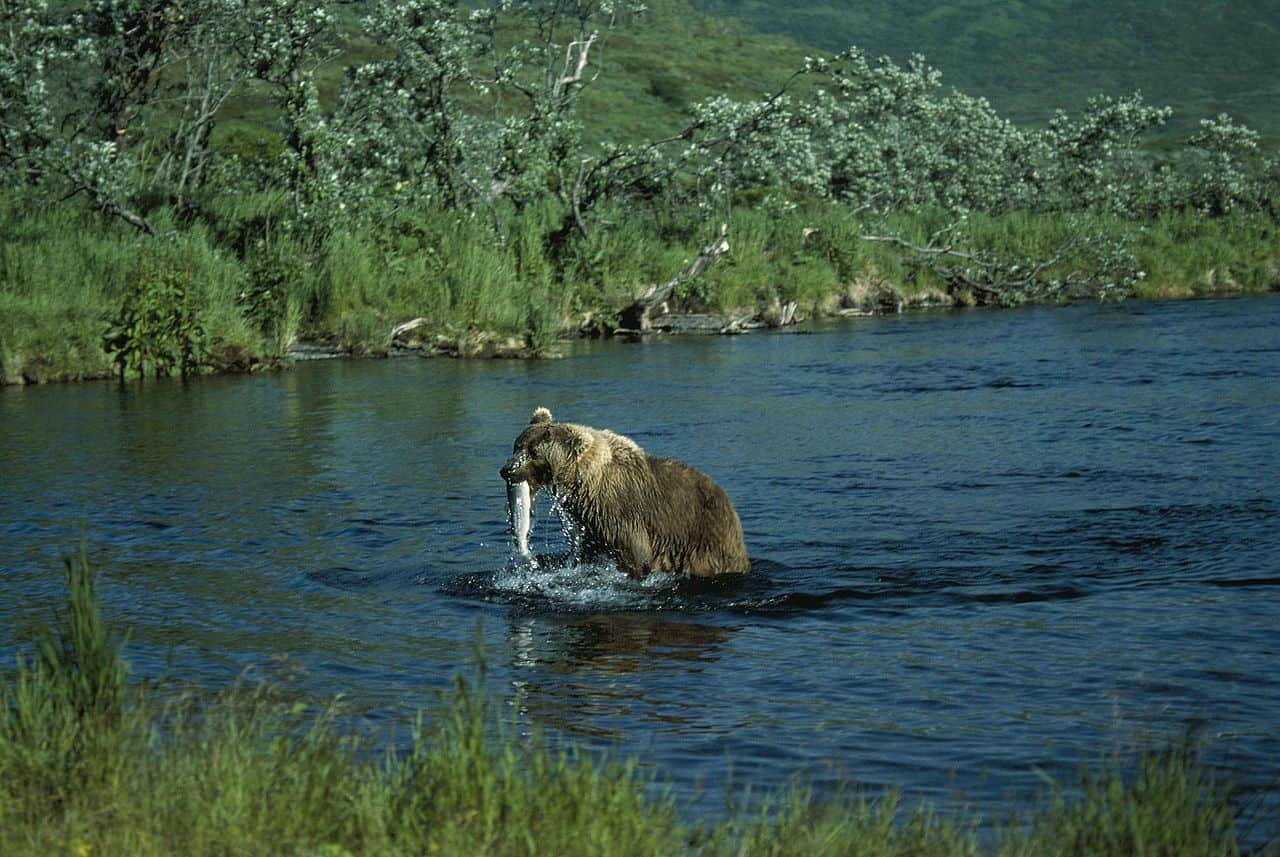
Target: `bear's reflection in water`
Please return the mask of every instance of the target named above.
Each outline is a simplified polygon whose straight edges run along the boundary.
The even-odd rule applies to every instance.
[[[720,659],[727,643],[738,628],[642,614],[619,613],[578,616],[513,616],[509,630],[514,678],[519,715],[563,731],[616,739],[636,720],[683,724],[698,718],[686,694],[672,694],[668,700],[654,690],[663,684],[652,674],[670,671],[672,684],[687,686],[688,677]],[[645,673],[643,680],[631,681],[629,675]]]

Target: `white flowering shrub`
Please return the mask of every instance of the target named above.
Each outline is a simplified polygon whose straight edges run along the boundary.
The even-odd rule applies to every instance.
[[[997,116],[986,101],[955,93],[940,99],[941,74],[915,55],[904,69],[883,58],[872,64],[860,51],[850,50],[834,65],[833,87],[819,92],[818,112],[829,128],[827,160],[832,164],[830,192],[833,197],[856,206],[883,210],[939,206],[958,210],[996,210],[1021,207],[1026,198],[1025,179],[1030,177],[1028,146],[1024,133]]]
[[[1257,135],[1223,117],[1203,122],[1202,130],[1171,156],[1154,156],[1144,145],[1152,132],[1166,125],[1172,111],[1146,104],[1140,95],[1093,98],[1077,116],[1059,110],[1044,129],[1021,128],[996,114],[987,101],[955,92],[943,95],[940,73],[915,56],[903,68],[884,58],[871,62],[861,51],[851,50],[829,60],[808,59],[802,72],[817,82],[807,98],[789,96],[742,104],[720,96],[695,106],[691,149],[680,155],[673,172],[690,174],[698,191],[766,188],[794,195],[832,198],[859,210],[889,211],[940,208],[956,212],[1099,212],[1134,218],[1190,209],[1213,216],[1239,210],[1270,210],[1275,188],[1276,162],[1260,155]]]
[[[339,148],[327,116],[321,109],[315,75],[316,69],[331,54],[336,37],[331,10],[325,0],[265,0],[245,6],[245,38],[238,48],[253,78],[270,86],[278,106],[283,130],[282,170],[299,218],[321,226],[336,213],[341,183]]]
[[[1073,118],[1059,110],[1041,136],[1043,187],[1048,194],[1041,208],[1099,210],[1125,215],[1132,213],[1132,200],[1139,191],[1149,164],[1139,149],[1143,134],[1165,124],[1171,114],[1171,109],[1150,107],[1138,94],[1119,99],[1102,96],[1090,100],[1086,109],[1079,117]]]
[[[55,22],[44,0],[7,0],[0,8],[0,179],[21,184],[39,179],[47,169],[46,162],[57,137],[57,118],[54,114],[51,96],[50,73],[74,56],[76,47],[73,28],[68,24]]]
[[[94,0],[82,6],[26,0],[8,0],[0,5],[0,183],[51,192],[67,198],[86,197],[97,208],[150,232],[152,226],[133,208],[150,191],[162,198],[179,198],[199,184],[208,154],[207,143],[216,111],[233,89],[231,67],[240,65],[229,52],[243,7],[232,0]]]
[[[469,86],[486,45],[478,30],[479,19],[467,20],[454,0],[374,0],[362,22],[365,32],[388,51],[390,57],[349,69],[334,122],[343,164],[345,194],[354,204],[365,204],[368,195],[389,195],[411,201],[458,207],[465,196],[462,127],[470,124],[467,111],[460,101],[460,90]]]
[[[735,204],[782,212],[814,200],[839,204],[866,220],[898,212],[942,212],[955,224],[969,214],[1000,216],[1014,212],[1096,214],[1138,220],[1177,210],[1213,217],[1242,212],[1278,213],[1280,163],[1264,152],[1257,134],[1224,116],[1209,120],[1183,146],[1157,152],[1145,144],[1171,113],[1136,96],[1094,98],[1078,114],[1058,113],[1042,128],[1019,127],[996,113],[987,100],[945,90],[941,74],[916,55],[902,65],[852,49],[833,57],[810,57],[772,93],[750,101],[718,95],[688,106],[687,124],[672,134],[625,145],[587,144],[579,95],[604,66],[599,60],[608,29],[643,12],[641,4],[614,0],[496,0],[481,7],[458,0],[368,0],[359,27],[375,58],[346,68],[335,99],[322,106],[315,73],[336,54],[339,30],[332,0],[90,0],[82,4],[0,0],[0,184],[43,199],[77,197],[148,232],[147,205],[194,206],[211,195],[263,189],[288,192],[296,234],[318,238],[403,211],[438,212],[491,224],[500,245],[523,229],[515,221],[536,209],[551,256],[612,227],[608,211],[720,221]],[[966,246],[959,231],[950,245],[902,243],[935,273],[999,302],[1067,294],[1087,281],[1096,292],[1121,291],[1129,282],[1123,248],[1086,233],[1047,250],[1045,258],[1092,259],[1097,278],[1057,276],[1054,266]],[[209,145],[222,103],[250,87],[273,98],[279,144],[252,166]]]
[[[1189,176],[1186,204],[1204,215],[1219,215],[1257,206],[1259,177],[1267,165],[1260,155],[1259,136],[1257,132],[1235,123],[1229,116],[1222,114],[1215,118],[1200,121],[1200,130],[1189,139],[1191,168],[1183,173]]]

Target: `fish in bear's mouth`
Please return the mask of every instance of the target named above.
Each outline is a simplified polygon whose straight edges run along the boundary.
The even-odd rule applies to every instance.
[[[507,482],[507,511],[509,524],[521,558],[527,558],[531,556],[528,539],[532,524],[532,496],[528,481]]]

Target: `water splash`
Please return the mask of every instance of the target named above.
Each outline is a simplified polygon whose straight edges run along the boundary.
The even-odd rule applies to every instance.
[[[585,610],[651,609],[663,606],[678,580],[678,575],[655,573],[641,581],[634,580],[622,573],[608,560],[585,561],[571,553],[557,555],[537,554],[526,560],[514,560],[492,575],[486,587],[491,596],[539,607],[574,611]]]

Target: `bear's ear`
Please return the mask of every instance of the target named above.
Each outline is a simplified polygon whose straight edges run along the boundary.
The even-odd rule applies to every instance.
[[[552,422],[552,416],[550,411],[544,407],[538,407],[533,413],[530,423],[532,425]]]

